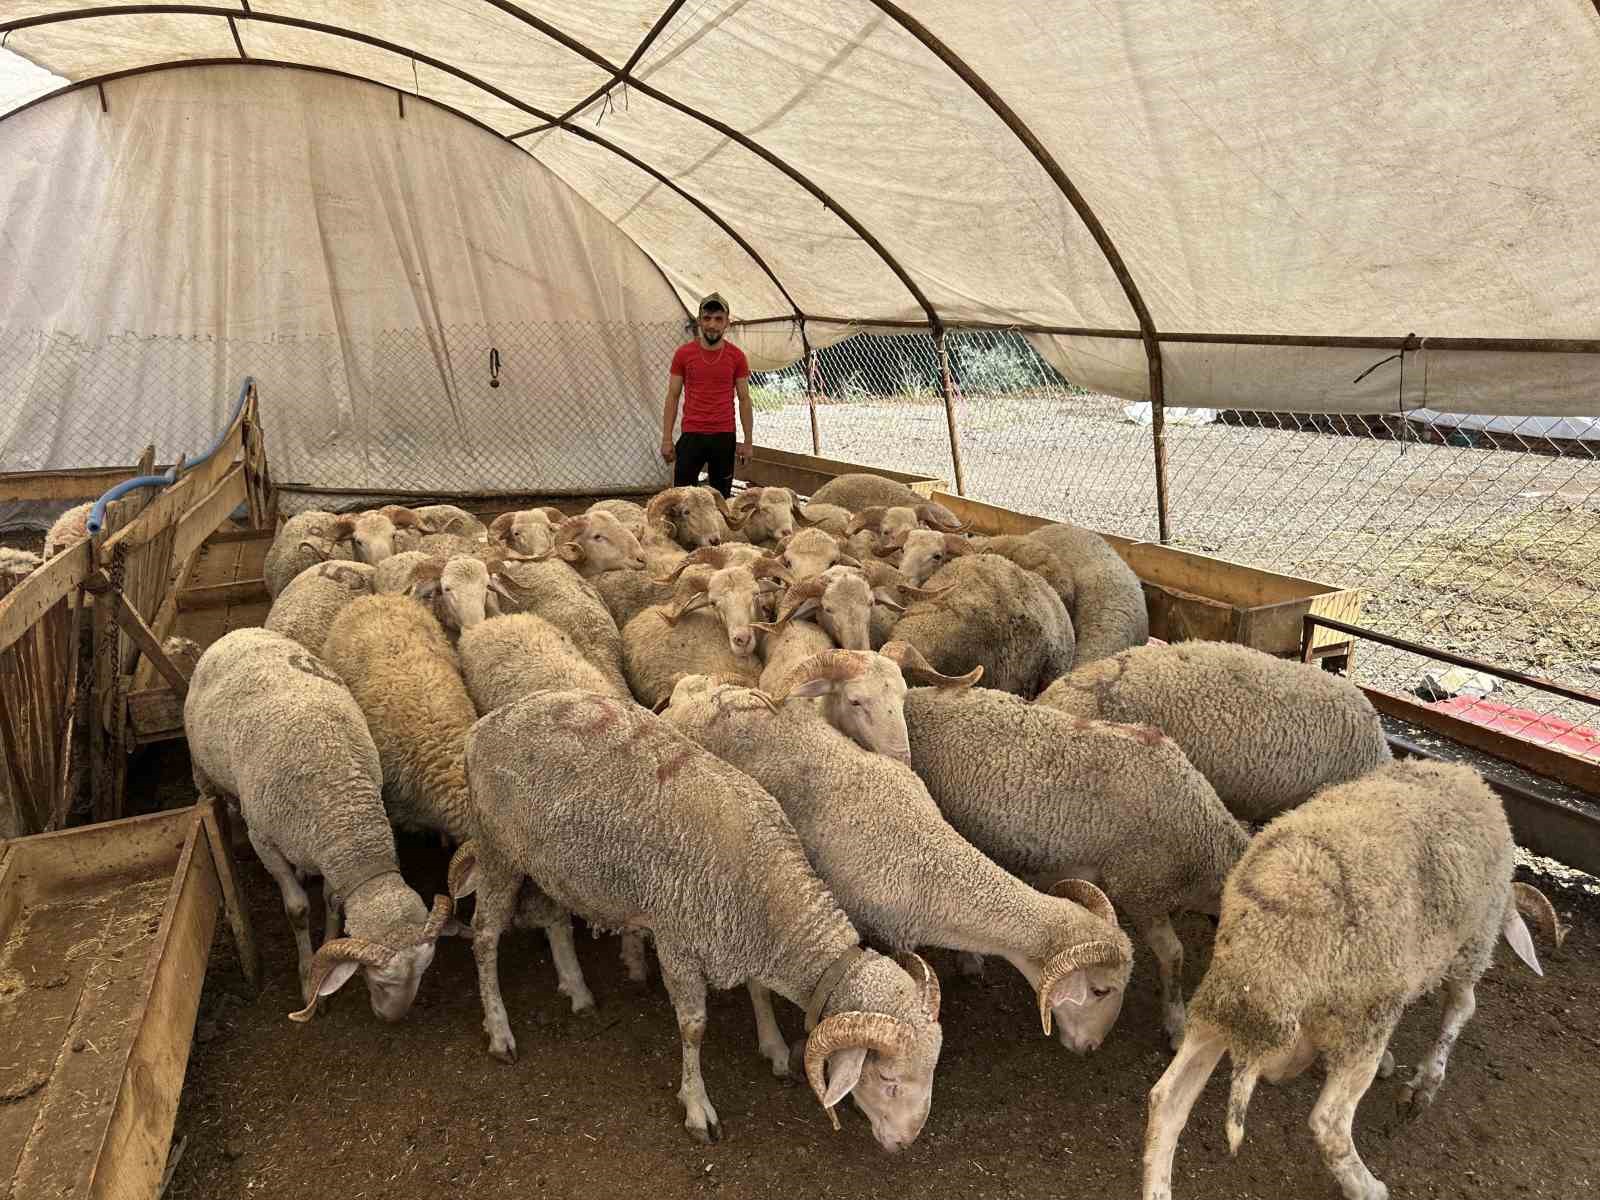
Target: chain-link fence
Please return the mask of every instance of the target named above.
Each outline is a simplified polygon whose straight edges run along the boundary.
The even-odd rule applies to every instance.
[[[1401,417],[1168,409],[1166,427],[1172,543],[1224,558],[1364,592],[1363,621],[1377,630],[1595,692],[1600,683],[1600,421],[1462,417],[1414,410]],[[966,493],[975,499],[1136,538],[1157,537],[1153,443],[1147,407],[1081,391],[1062,378],[1015,332],[949,333],[947,348],[956,397],[954,407]],[[823,456],[954,479],[935,343],[927,334],[890,338],[853,338],[817,353],[818,445]],[[812,452],[805,376],[799,366],[754,379],[758,442],[793,451]],[[1367,642],[1355,656],[1358,678],[1393,691],[1411,692],[1439,663]],[[1545,717],[1600,728],[1600,709],[1515,685],[1503,685],[1483,703],[1511,705]],[[1600,744],[1547,723],[1520,732],[1600,754]],[[1507,714],[1501,726],[1517,732],[1529,719]]]
[[[0,331],[0,470],[9,472],[129,464],[151,443],[161,463],[208,445],[225,422],[242,376],[256,377],[268,452],[285,513],[314,505],[347,507],[370,495],[390,492],[453,495],[534,492],[549,494],[652,490],[671,480],[658,455],[660,402],[673,349],[684,338],[682,324],[510,323],[261,340],[240,339],[115,337],[92,342],[34,331]]]

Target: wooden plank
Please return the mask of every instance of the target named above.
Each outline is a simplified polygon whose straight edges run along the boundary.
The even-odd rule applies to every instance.
[[[21,501],[38,501],[93,500],[119,484],[137,476],[140,471],[126,465],[66,470],[0,473],[0,502]],[[168,467],[160,466],[153,469],[158,473],[164,472]]]
[[[261,982],[261,958],[248,911],[238,882],[231,842],[226,832],[227,823],[220,798],[214,796],[200,803],[208,845],[219,881],[225,911],[235,942],[242,971],[253,992],[259,993]]]
[[[270,544],[277,531],[270,529],[222,529],[218,528],[204,540],[206,545],[222,545],[244,541],[264,541]]]
[[[1379,712],[1394,716],[1536,773],[1567,784],[1600,798],[1600,764],[1574,756],[1548,746],[1470,722],[1412,699],[1385,690],[1363,686],[1362,690]]]
[[[173,556],[180,561],[186,559],[218,529],[247,497],[247,487],[243,463],[234,466],[211,490],[183,515],[178,525],[174,543]]]
[[[898,471],[880,467],[757,446],[754,451],[751,465],[761,463],[795,468],[831,477],[843,474],[865,472],[875,474],[904,483],[923,495],[931,495],[932,490],[943,490],[946,481],[935,477]],[[938,487],[925,492],[917,489],[918,484],[934,484]]]
[[[169,659],[160,643],[138,612],[130,605],[121,591],[112,593],[118,622],[138,646],[139,650],[156,667],[177,695],[186,694],[188,681],[179,668]]]
[[[239,452],[240,426],[236,423],[216,455],[166,488],[132,521],[107,540],[104,551],[107,556],[118,544],[137,545],[149,541],[163,528],[185,513],[200,499],[204,498],[221,478],[234,468],[234,460]]]
[[[166,909],[144,977],[144,994],[134,1013],[137,1031],[129,1046],[119,1088],[103,1139],[86,1172],[87,1188],[79,1192],[95,1200],[146,1200],[157,1191],[164,1168],[191,1044],[207,961],[216,925],[221,889],[213,859],[204,843],[203,821],[197,808],[183,811],[190,823]]]
[[[181,613],[213,607],[252,603],[269,599],[264,579],[252,578],[212,585],[188,587],[178,594],[178,608]]]
[[[991,535],[1025,535],[1052,522],[1046,518],[1018,512],[937,490],[931,498],[948,509],[975,531]]]
[[[32,836],[8,843],[7,864],[13,871],[8,885],[16,889],[25,904],[81,888],[85,881],[151,872],[165,862],[176,863],[192,820],[191,810],[177,810],[105,822]]]
[[[1150,635],[1163,641],[1174,642],[1195,640],[1216,641],[1235,641],[1239,630],[1240,610],[1225,602],[1145,581],[1143,585],[1150,622]]]
[[[61,552],[28,576],[0,601],[0,651],[12,645],[53,606],[79,586],[89,575],[93,568],[90,543],[86,540]]]
[[[144,688],[130,692],[127,700],[129,725],[136,744],[141,745],[184,737],[183,714],[183,700],[177,697],[169,687],[157,686]]]

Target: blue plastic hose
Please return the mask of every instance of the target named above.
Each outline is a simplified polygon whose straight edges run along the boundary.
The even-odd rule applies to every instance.
[[[139,488],[166,486],[174,482],[178,478],[176,465],[163,474],[137,477],[120,483],[107,491],[96,501],[86,524],[87,532],[92,535],[100,531],[104,523],[106,505]],[[185,463],[185,471],[192,470],[207,461],[219,450],[243,408],[250,390],[254,385],[253,377],[246,376],[242,382],[237,401],[221,433],[203,454]]]

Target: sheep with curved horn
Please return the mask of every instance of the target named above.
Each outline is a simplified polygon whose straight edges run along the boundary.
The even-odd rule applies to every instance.
[[[196,790],[203,796],[235,796],[253,847],[278,886],[297,944],[303,1015],[362,968],[374,1011],[385,1020],[398,1020],[409,1010],[449,915],[448,899],[432,913],[399,874],[391,825],[381,797],[382,766],[364,715],[339,677],[298,642],[265,629],[247,628],[229,633],[209,647],[194,667],[183,709]],[[320,961],[313,955],[303,874],[322,875],[327,912],[327,938]],[[347,922],[351,937],[339,939],[340,924]]]
[[[793,823],[810,860],[852,918],[878,943],[905,952],[926,945],[978,953],[997,953],[1007,958],[1035,989],[1047,1036],[1057,1011],[1065,1030],[1077,1028],[1076,1013],[1094,998],[1121,996],[1131,970],[1131,947],[1107,899],[1092,884],[1074,879],[1055,896],[1040,893],[996,864],[956,833],[907,764],[861,748],[854,736],[808,705],[783,704],[782,700],[817,696],[843,685],[855,691],[842,707],[888,717],[906,689],[894,664],[882,656],[834,650],[817,656],[778,697],[776,714],[748,688],[720,687],[697,699],[679,691],[663,717],[772,793]],[[758,1029],[770,1026],[756,996]]]
[[[814,870],[782,809],[760,787],[639,706],[576,692],[541,692],[495,711],[476,725],[467,745],[468,770],[481,814],[481,834],[458,852],[450,873],[453,895],[477,894],[473,948],[492,1054],[510,1061],[516,1048],[498,984],[497,945],[526,879],[597,928],[650,930],[678,1023],[683,1052],[681,1088],[686,1130],[703,1142],[719,1140],[722,1127],[701,1073],[700,1051],[707,1029],[706,988],[751,985],[783,996],[808,1011],[807,1077],[826,1110],[853,1094],[883,1148],[897,1151],[913,1142],[927,1118],[942,1037],[925,963],[914,972],[861,947],[858,933]],[[768,1035],[774,1069],[787,1072],[788,1051],[774,1025]]]

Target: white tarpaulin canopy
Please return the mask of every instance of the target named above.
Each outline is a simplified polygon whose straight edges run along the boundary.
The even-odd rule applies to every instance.
[[[40,99],[31,79],[0,124],[0,328],[63,336],[336,337],[353,347],[374,330],[574,321],[657,331],[604,338],[612,397],[646,425],[683,305],[714,289],[730,297],[755,366],[775,366],[859,328],[1018,326],[1073,382],[1148,401],[1155,357],[1168,406],[1370,412],[1407,408],[1559,416],[1600,413],[1600,104],[1600,14],[1589,0],[1398,0],[1201,3],[812,0],[447,0],[270,0],[202,5],[103,5],[74,0],[8,0],[0,5],[6,50],[80,87]],[[435,338],[442,400],[457,404],[448,335]],[[380,404],[356,349],[341,388]],[[626,478],[657,471],[641,459],[602,465]],[[577,350],[543,368],[548,377],[579,370]]]

